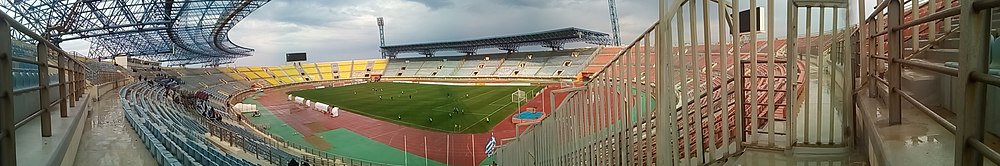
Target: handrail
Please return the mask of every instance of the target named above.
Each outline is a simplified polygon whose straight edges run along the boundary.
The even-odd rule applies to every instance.
[[[608,61],[609,63],[605,65],[599,70],[592,75],[592,77],[598,75],[602,73],[613,65],[613,61],[614,62],[618,60],[627,53],[631,49],[635,46],[641,44],[638,42],[640,42],[647,38],[642,37],[640,36],[620,51],[619,52],[615,57]],[[639,34],[649,35],[654,30],[655,30],[659,22],[655,22],[646,30]],[[593,81],[593,79],[591,79],[588,83]]]
[[[894,88],[895,91],[900,92],[899,95],[905,99],[928,116],[933,120],[953,134],[957,133],[957,127],[953,124],[948,121],[917,100],[910,95],[906,93],[902,93],[901,89]]]
[[[982,153],[984,157],[988,159],[994,163],[1000,163],[1000,154],[984,144],[980,141],[974,138],[970,138],[966,140],[970,144],[977,150],[981,153]]]
[[[879,4],[877,5],[871,15],[867,16],[869,17],[865,19],[865,22],[872,21],[876,16],[881,15],[882,10],[883,10],[887,7],[889,2],[894,0],[884,0]]]
[[[947,38],[951,33],[955,32],[960,28],[956,27],[949,30],[949,31],[942,34],[936,39],[930,42],[918,50],[916,50],[909,55],[904,58],[905,59],[910,59],[915,56],[920,54],[927,50],[932,46],[936,45],[941,41]]]
[[[949,75],[954,77],[958,77],[958,75],[959,71],[957,69],[945,67],[945,66],[929,64],[924,62],[920,62],[912,60],[902,60],[897,58],[893,58],[894,62],[897,62],[907,66],[916,67],[933,71],[943,74]]]
[[[977,72],[975,72],[971,74],[971,77],[977,80],[997,87],[1000,88],[1000,77],[994,76],[988,74]]]
[[[972,3],[973,7],[973,10],[977,10],[976,11],[988,9],[1000,6],[1000,1],[996,0],[982,0],[980,1],[976,1]]]
[[[911,21],[895,27],[892,27],[892,30],[896,30],[897,31],[917,25],[928,22],[946,18],[947,17],[955,16],[959,14],[960,14],[960,7],[954,7],[952,8],[947,9],[916,19]]]

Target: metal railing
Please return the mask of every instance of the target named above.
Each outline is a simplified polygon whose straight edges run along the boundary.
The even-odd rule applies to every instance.
[[[737,28],[740,20],[731,17],[740,10],[740,4],[726,1],[710,1],[681,0],[660,2],[660,20],[617,55],[611,62],[582,86],[552,91],[569,93],[565,101],[546,118],[523,134],[500,146],[496,153],[498,165],[704,165],[722,162],[731,157],[740,155],[745,148],[788,150],[793,146],[850,147],[850,141],[833,141],[840,138],[846,140],[848,135],[799,136],[795,129],[850,132],[853,124],[853,101],[849,94],[823,94],[822,89],[833,93],[841,89],[853,89],[853,79],[846,75],[854,71],[847,38],[851,28],[837,26],[836,22],[848,22],[846,4],[802,2],[776,7],[773,0],[750,1],[753,7],[764,3],[768,7],[750,8],[750,18],[757,18],[757,13],[766,14],[762,18],[775,18],[775,12],[787,8],[788,28],[776,28],[774,19],[768,19],[765,29],[754,29],[744,33]],[[821,8],[816,12],[808,11],[806,20],[810,20],[812,13],[820,13],[819,22],[835,22],[832,26],[809,27],[810,21],[805,22],[807,43],[819,43],[814,45],[797,46],[799,8]],[[798,96],[813,97],[836,105],[812,107],[818,120],[801,122],[815,126],[797,124],[797,112],[810,113]],[[803,90],[809,83],[809,76],[819,79],[818,94]],[[785,40],[778,39],[775,34],[788,34]],[[734,28],[722,28],[712,25],[727,25]],[[758,22],[751,22],[749,27],[757,27]],[[816,69],[801,65],[816,64]],[[822,16],[827,12],[835,14],[831,17]]]
[[[14,133],[17,127],[23,125],[33,118],[41,118],[41,137],[47,137],[52,136],[52,120],[48,113],[57,108],[61,117],[69,117],[68,108],[75,107],[85,90],[89,85],[86,81],[84,74],[88,67],[81,62],[78,57],[63,50],[41,35],[37,34],[16,21],[5,13],[0,12],[0,55],[0,111],[0,128],[0,165],[16,165]],[[29,87],[15,90],[13,84],[17,81],[22,81],[26,79],[35,79],[34,84]],[[34,77],[22,77],[14,78],[14,68],[19,69],[32,70],[28,73],[36,73]],[[14,52],[15,48],[22,50],[29,50],[27,55],[19,56]],[[33,41],[22,41],[14,37],[16,33],[31,39]],[[26,68],[22,66],[35,66],[36,68]],[[34,46],[26,42],[35,42]],[[38,103],[33,105],[24,103]]]
[[[927,14],[921,17],[917,11],[922,9],[918,1],[912,1],[909,20],[905,20],[903,4],[900,0],[885,0],[878,2],[877,8],[861,22],[862,46],[860,59],[863,61],[860,74],[867,83],[868,97],[884,97],[881,93],[885,93],[884,101],[888,106],[887,115],[891,124],[900,124],[902,117],[902,103],[904,99],[944,128],[956,136],[955,146],[959,147],[955,154],[955,165],[982,165],[983,157],[995,163],[1000,163],[1000,154],[983,144],[985,132],[984,122],[987,102],[986,95],[987,85],[1000,87],[1000,77],[987,74],[989,63],[989,45],[992,9],[1000,6],[1000,2],[984,0],[931,0],[925,3]],[[947,120],[916,98],[904,92],[908,90],[901,87],[903,69],[928,71],[942,75],[942,79],[956,79],[958,83],[946,93],[956,93],[956,105],[952,108],[957,115],[957,120],[953,122]],[[912,59],[924,52],[947,38],[957,38],[947,34],[958,30],[962,31],[957,37],[960,43],[956,55],[959,62],[957,67],[948,67],[940,62],[929,62]],[[904,43],[903,36],[907,30],[914,39],[919,39],[921,26],[928,27],[927,39],[932,40],[928,45],[919,48],[918,40],[912,40],[912,51],[908,54],[903,52]],[[953,29],[939,38],[936,30],[939,29]],[[959,18],[959,27],[953,28],[952,21]],[[866,10],[860,10],[860,15],[866,15]],[[952,6],[957,1],[960,5]],[[939,21],[945,25],[938,26]],[[931,54],[923,57],[933,57]],[[874,134],[867,137],[878,136]]]

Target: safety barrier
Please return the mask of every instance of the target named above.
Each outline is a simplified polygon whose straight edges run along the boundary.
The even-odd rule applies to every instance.
[[[76,56],[60,49],[46,38],[34,32],[22,25],[5,13],[0,12],[0,57],[0,111],[0,128],[0,165],[16,165],[15,139],[15,130],[32,119],[41,118],[41,137],[52,137],[52,119],[49,115],[51,111],[58,110],[61,117],[68,117],[67,108],[76,106],[88,84],[83,74],[90,69]]]
[[[995,28],[991,21],[992,10],[1000,6],[996,1],[966,0],[948,0],[910,1],[909,14],[904,8],[904,2],[899,0],[887,0],[879,2],[870,15],[864,7],[860,12],[861,20],[860,40],[862,49],[859,50],[862,70],[858,72],[864,82],[861,88],[854,90],[853,93],[868,92],[866,97],[878,97],[889,106],[883,115],[888,117],[888,123],[896,125],[901,124],[903,100],[907,101],[951,133],[955,134],[955,165],[982,165],[985,158],[995,163],[1000,163],[1000,153],[983,143],[986,132],[984,119],[987,115],[987,104],[997,99],[987,100],[987,86],[1000,87],[1000,76],[990,75],[990,29]],[[905,92],[912,90],[903,88],[903,73],[905,69],[925,71],[940,75],[942,79],[952,80],[954,86],[945,89],[954,95],[954,99],[945,101],[956,101],[951,107],[958,116],[954,124],[929,108],[928,104]],[[915,56],[925,59],[943,58],[940,55],[928,55],[932,47],[936,46],[940,47],[949,40],[954,40],[957,36],[958,44],[954,57],[943,57],[958,59],[957,67],[948,67],[946,63],[917,60]],[[867,140],[878,140],[877,134],[869,134]],[[883,165],[892,164],[879,157],[879,163]],[[911,49],[907,52],[904,48],[908,43]],[[922,17],[919,11],[927,11]],[[926,35],[926,40],[919,38]],[[928,41],[922,46],[921,41]],[[960,31],[959,35],[951,34]]]

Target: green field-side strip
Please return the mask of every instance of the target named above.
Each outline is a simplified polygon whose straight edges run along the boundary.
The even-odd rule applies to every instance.
[[[516,103],[511,103],[511,94],[518,90],[525,91],[529,99],[544,87],[538,86],[460,86],[378,82],[318,89],[312,89],[290,92],[289,94],[339,107],[344,110],[403,125],[430,130],[454,133],[480,133],[488,131],[498,123],[505,123],[502,121],[520,106]]]

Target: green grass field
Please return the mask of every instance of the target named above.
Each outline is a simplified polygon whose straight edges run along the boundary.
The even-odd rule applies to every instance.
[[[289,94],[339,107],[344,110],[408,126],[424,129],[454,133],[479,133],[488,131],[503,120],[517,109],[517,103],[511,103],[511,94],[519,89],[526,92],[529,99],[544,87],[538,86],[456,86],[407,83],[396,83],[377,82],[329,88],[313,89],[289,92]],[[456,108],[463,111],[455,112]]]

